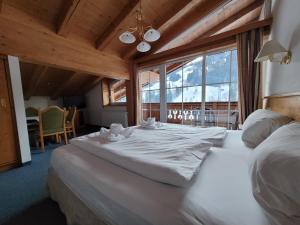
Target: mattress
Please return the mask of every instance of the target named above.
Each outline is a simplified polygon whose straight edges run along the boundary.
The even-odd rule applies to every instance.
[[[222,225],[266,225],[270,224],[252,195],[251,186],[248,170],[248,160],[251,150],[242,144],[240,131],[229,131],[228,135],[222,148],[213,148],[210,154],[201,167],[199,172],[188,187],[181,188],[156,182],[138,175],[104,160],[98,158],[71,145],[60,147],[53,152],[51,163],[51,169],[68,188],[97,217],[104,219],[106,224],[133,225],[137,224],[158,225]],[[56,199],[61,206],[60,199]]]

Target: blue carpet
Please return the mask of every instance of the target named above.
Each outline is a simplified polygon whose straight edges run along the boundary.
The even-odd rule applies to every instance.
[[[15,169],[0,173],[0,224],[11,225],[66,225],[65,217],[60,211],[56,203],[49,199],[49,194],[47,188],[47,179],[48,171],[51,155],[60,144],[52,144],[50,143],[45,146],[45,152],[36,149],[32,149],[32,159],[31,163]],[[79,132],[78,136],[94,132],[99,130],[99,126],[87,126]]]
[[[46,184],[49,164],[51,155],[55,148],[59,146],[58,144],[50,144],[45,148],[45,152],[41,153],[38,150],[32,151],[32,162],[24,166],[6,172],[0,173],[0,224],[1,224],[8,219],[13,216],[23,211],[33,205],[47,199],[49,195],[47,189]]]

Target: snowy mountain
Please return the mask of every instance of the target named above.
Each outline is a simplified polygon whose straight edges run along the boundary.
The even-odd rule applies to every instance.
[[[206,56],[206,62],[205,66],[206,73],[205,102],[229,101],[229,95],[231,101],[237,101],[237,52],[235,50]],[[188,63],[172,72],[167,75],[167,102],[202,102],[202,73],[203,57],[201,56]],[[143,87],[142,99],[144,103],[150,102],[155,103],[160,102],[160,94],[159,92],[160,84],[158,80]]]

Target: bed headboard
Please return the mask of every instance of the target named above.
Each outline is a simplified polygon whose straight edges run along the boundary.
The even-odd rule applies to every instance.
[[[300,92],[296,92],[298,93],[293,93],[277,95],[269,96],[264,97],[264,107],[265,109],[269,109],[273,111],[290,117],[296,121],[300,122]]]

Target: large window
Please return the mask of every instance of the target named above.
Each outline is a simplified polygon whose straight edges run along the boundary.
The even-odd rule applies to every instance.
[[[140,88],[141,103],[142,117],[143,119],[147,119],[149,117],[155,117],[157,121],[158,120],[160,119],[160,77],[159,70],[157,69],[153,69],[151,70],[145,71],[140,74]]]
[[[151,112],[154,107],[159,111],[165,110],[166,117],[164,122],[195,125],[210,126],[222,126],[234,129],[237,128],[238,115],[237,100],[238,102],[237,79],[237,50],[229,50],[227,51],[200,56],[192,60],[165,65],[165,84],[163,90],[160,90],[160,77],[158,72],[154,74],[155,79],[151,78],[154,70],[140,73],[140,80],[148,80],[142,86],[142,97],[143,109]],[[165,102],[160,102],[160,95],[166,95]],[[148,116],[153,116],[153,113],[143,113],[143,119]],[[165,103],[166,107],[162,107]]]

